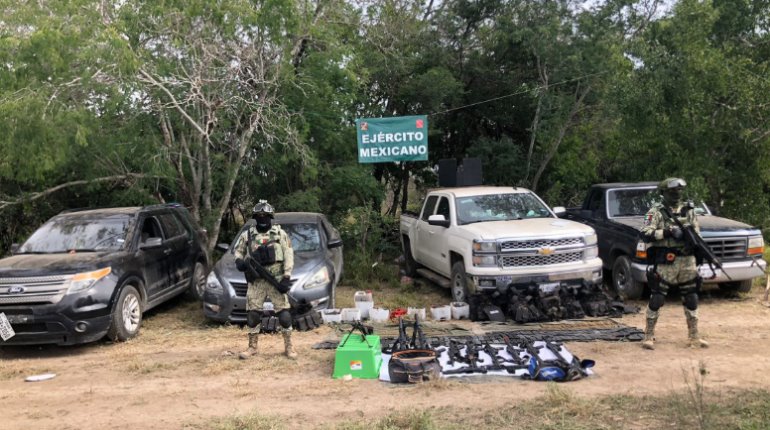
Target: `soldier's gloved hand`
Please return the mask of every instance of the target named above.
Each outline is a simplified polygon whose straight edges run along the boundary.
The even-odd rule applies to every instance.
[[[280,289],[279,287],[279,292],[283,294],[287,293],[291,288],[292,282],[289,276],[284,276],[279,283],[281,287]]]
[[[243,272],[246,270],[246,264],[244,260],[240,258],[237,258],[235,261],[235,265],[237,270]]]
[[[681,229],[677,226],[670,226],[669,229],[664,232],[664,237],[667,233],[668,237],[670,237],[676,240],[681,240],[683,237],[683,233]]]

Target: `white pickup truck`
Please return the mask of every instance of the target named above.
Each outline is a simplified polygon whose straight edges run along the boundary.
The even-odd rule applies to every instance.
[[[594,285],[602,283],[602,262],[598,256],[597,237],[592,228],[576,222],[561,219],[534,193],[528,189],[509,187],[463,187],[438,189],[428,192],[420,214],[402,214],[400,221],[400,229],[407,274],[411,276],[418,274],[451,289],[454,301],[467,301],[470,294],[499,292],[505,295],[512,286],[535,285],[542,289],[566,286]],[[565,208],[555,208],[558,214]]]

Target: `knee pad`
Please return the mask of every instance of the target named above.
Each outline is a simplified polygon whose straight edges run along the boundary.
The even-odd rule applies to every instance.
[[[650,296],[649,304],[649,308],[653,311],[657,311],[658,310],[664,305],[665,301],[665,296],[659,293],[653,292]]]
[[[278,311],[277,317],[278,315],[279,324],[285,329],[289,329],[292,325],[292,320],[291,313],[287,310],[283,310],[279,312]]]
[[[251,310],[247,312],[247,326],[251,328],[255,328],[256,327],[260,324],[261,320],[261,312],[253,310]]]
[[[694,292],[690,292],[692,293],[685,294],[683,297],[683,305],[689,310],[693,311],[697,309],[698,307],[698,297],[696,293]]]

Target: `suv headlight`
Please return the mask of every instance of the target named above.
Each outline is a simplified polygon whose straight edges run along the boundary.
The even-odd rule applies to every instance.
[[[111,267],[107,267],[102,269],[94,271],[75,274],[70,281],[70,285],[68,290],[68,294],[86,290],[93,286],[98,281],[111,273]]]
[[[223,290],[222,285],[216,275],[215,271],[212,270],[209,274],[207,278],[206,285],[206,289],[211,290],[215,292],[219,292]]]
[[[597,236],[594,232],[594,234],[592,234],[584,236],[584,239],[585,245],[593,245],[597,244]]]
[[[473,241],[473,249],[474,253],[477,252],[483,253],[496,252],[497,250],[497,243],[493,241]]]
[[[757,236],[753,237],[750,237],[748,241],[748,249],[747,253],[750,255],[763,254],[764,248],[764,242],[762,236]]]
[[[304,283],[303,288],[305,290],[323,287],[326,287],[330,281],[328,267],[324,266],[314,273],[307,282]]]

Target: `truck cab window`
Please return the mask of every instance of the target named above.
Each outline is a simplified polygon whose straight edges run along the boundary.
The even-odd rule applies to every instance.
[[[450,220],[450,212],[449,201],[447,197],[441,197],[438,204],[436,211],[436,215],[444,215],[444,216],[446,220]]]
[[[427,222],[429,216],[433,215],[434,209],[439,196],[433,195],[429,196],[425,203],[421,217],[422,220]]]

